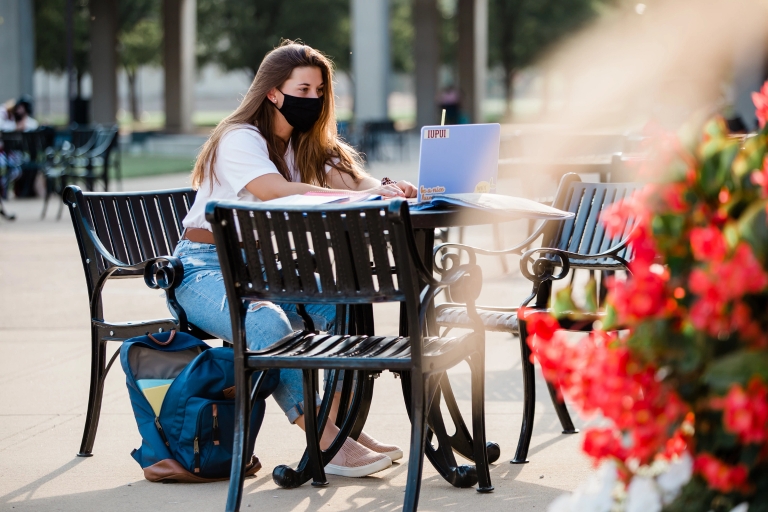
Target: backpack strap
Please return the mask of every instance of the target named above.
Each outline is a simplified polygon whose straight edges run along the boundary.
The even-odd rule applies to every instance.
[[[160,346],[166,346],[170,344],[173,340],[175,336],[176,332],[176,330],[175,329],[170,331],[170,335],[167,341],[163,342],[160,341],[154,337],[151,333],[147,333],[148,338],[156,344]]]

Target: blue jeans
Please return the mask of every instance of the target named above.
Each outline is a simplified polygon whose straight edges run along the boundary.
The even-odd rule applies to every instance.
[[[232,332],[228,301],[215,245],[197,243],[181,239],[173,254],[180,259],[184,266],[184,279],[176,291],[177,300],[186,313],[189,322],[216,337],[231,342]],[[248,306],[245,321],[247,346],[254,351],[265,348],[304,326],[294,304],[276,304],[265,301],[254,302]],[[280,374],[280,383],[272,394],[292,424],[303,414],[303,385],[301,369],[281,369]],[[306,309],[318,330],[328,331],[333,329],[336,313],[336,305],[307,305]]]

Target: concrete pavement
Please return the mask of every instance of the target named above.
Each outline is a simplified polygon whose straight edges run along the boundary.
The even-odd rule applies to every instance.
[[[41,200],[14,200],[6,205],[19,219],[11,223],[0,219],[0,510],[131,510],[207,511],[224,509],[228,483],[159,485],[147,482],[129,454],[140,442],[119,364],[107,377],[102,413],[93,458],[77,458],[87,400],[90,357],[87,296],[78,252],[67,210],[57,223],[54,207],[45,221],[40,221]],[[522,384],[518,340],[506,335],[489,334],[487,372],[487,438],[501,444],[502,458],[491,468],[495,492],[487,495],[451,487],[425,461],[420,510],[430,511],[462,509],[540,511],[561,492],[574,489],[591,471],[590,463],[579,451],[581,435],[563,435],[543,382],[539,381],[536,424],[528,465],[510,465],[519,432],[522,407]],[[275,402],[269,399],[266,417],[255,448],[265,468],[246,483],[243,510],[269,507],[273,511],[349,510],[397,510],[401,507],[408,465],[403,461],[372,477],[355,480],[329,476],[330,486],[319,490],[307,485],[289,491],[277,488],[270,477],[273,466],[297,463],[304,449],[303,431],[289,425]],[[386,372],[376,382],[373,405],[366,429],[374,437],[408,447],[409,426],[398,381]],[[168,315],[163,299],[136,279],[111,283],[106,290],[106,319],[117,320],[164,317]],[[483,303],[516,304],[529,290],[517,272],[503,276],[498,260],[485,261]],[[125,190],[155,189],[188,185],[187,175],[173,175],[125,181]],[[460,406],[469,418],[469,370],[463,365],[450,372]],[[377,332],[396,333],[396,307],[384,305],[375,308]],[[373,166],[372,174],[414,179],[413,164]],[[492,245],[489,227],[468,229],[464,241],[488,247]],[[521,222],[506,226],[508,244],[519,238],[525,225]],[[510,268],[515,270],[517,262],[510,259]]]

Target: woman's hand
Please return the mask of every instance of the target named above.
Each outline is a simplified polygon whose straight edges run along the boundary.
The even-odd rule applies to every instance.
[[[403,193],[406,198],[413,198],[417,197],[417,189],[414,185],[407,181],[397,181],[396,185]]]
[[[406,197],[402,189],[396,184],[391,184],[387,185],[382,185],[364,191],[372,195],[380,195],[384,198]]]

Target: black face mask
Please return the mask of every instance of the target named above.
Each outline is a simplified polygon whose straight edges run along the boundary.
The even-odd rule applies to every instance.
[[[283,115],[289,124],[295,129],[300,132],[304,132],[308,131],[312,128],[319,118],[323,107],[323,98],[305,98],[288,95],[283,93],[284,99],[282,107],[278,108],[275,103],[273,104]]]
[[[24,119],[25,115],[25,113],[17,111],[14,111],[14,117],[17,122],[18,122]]]

